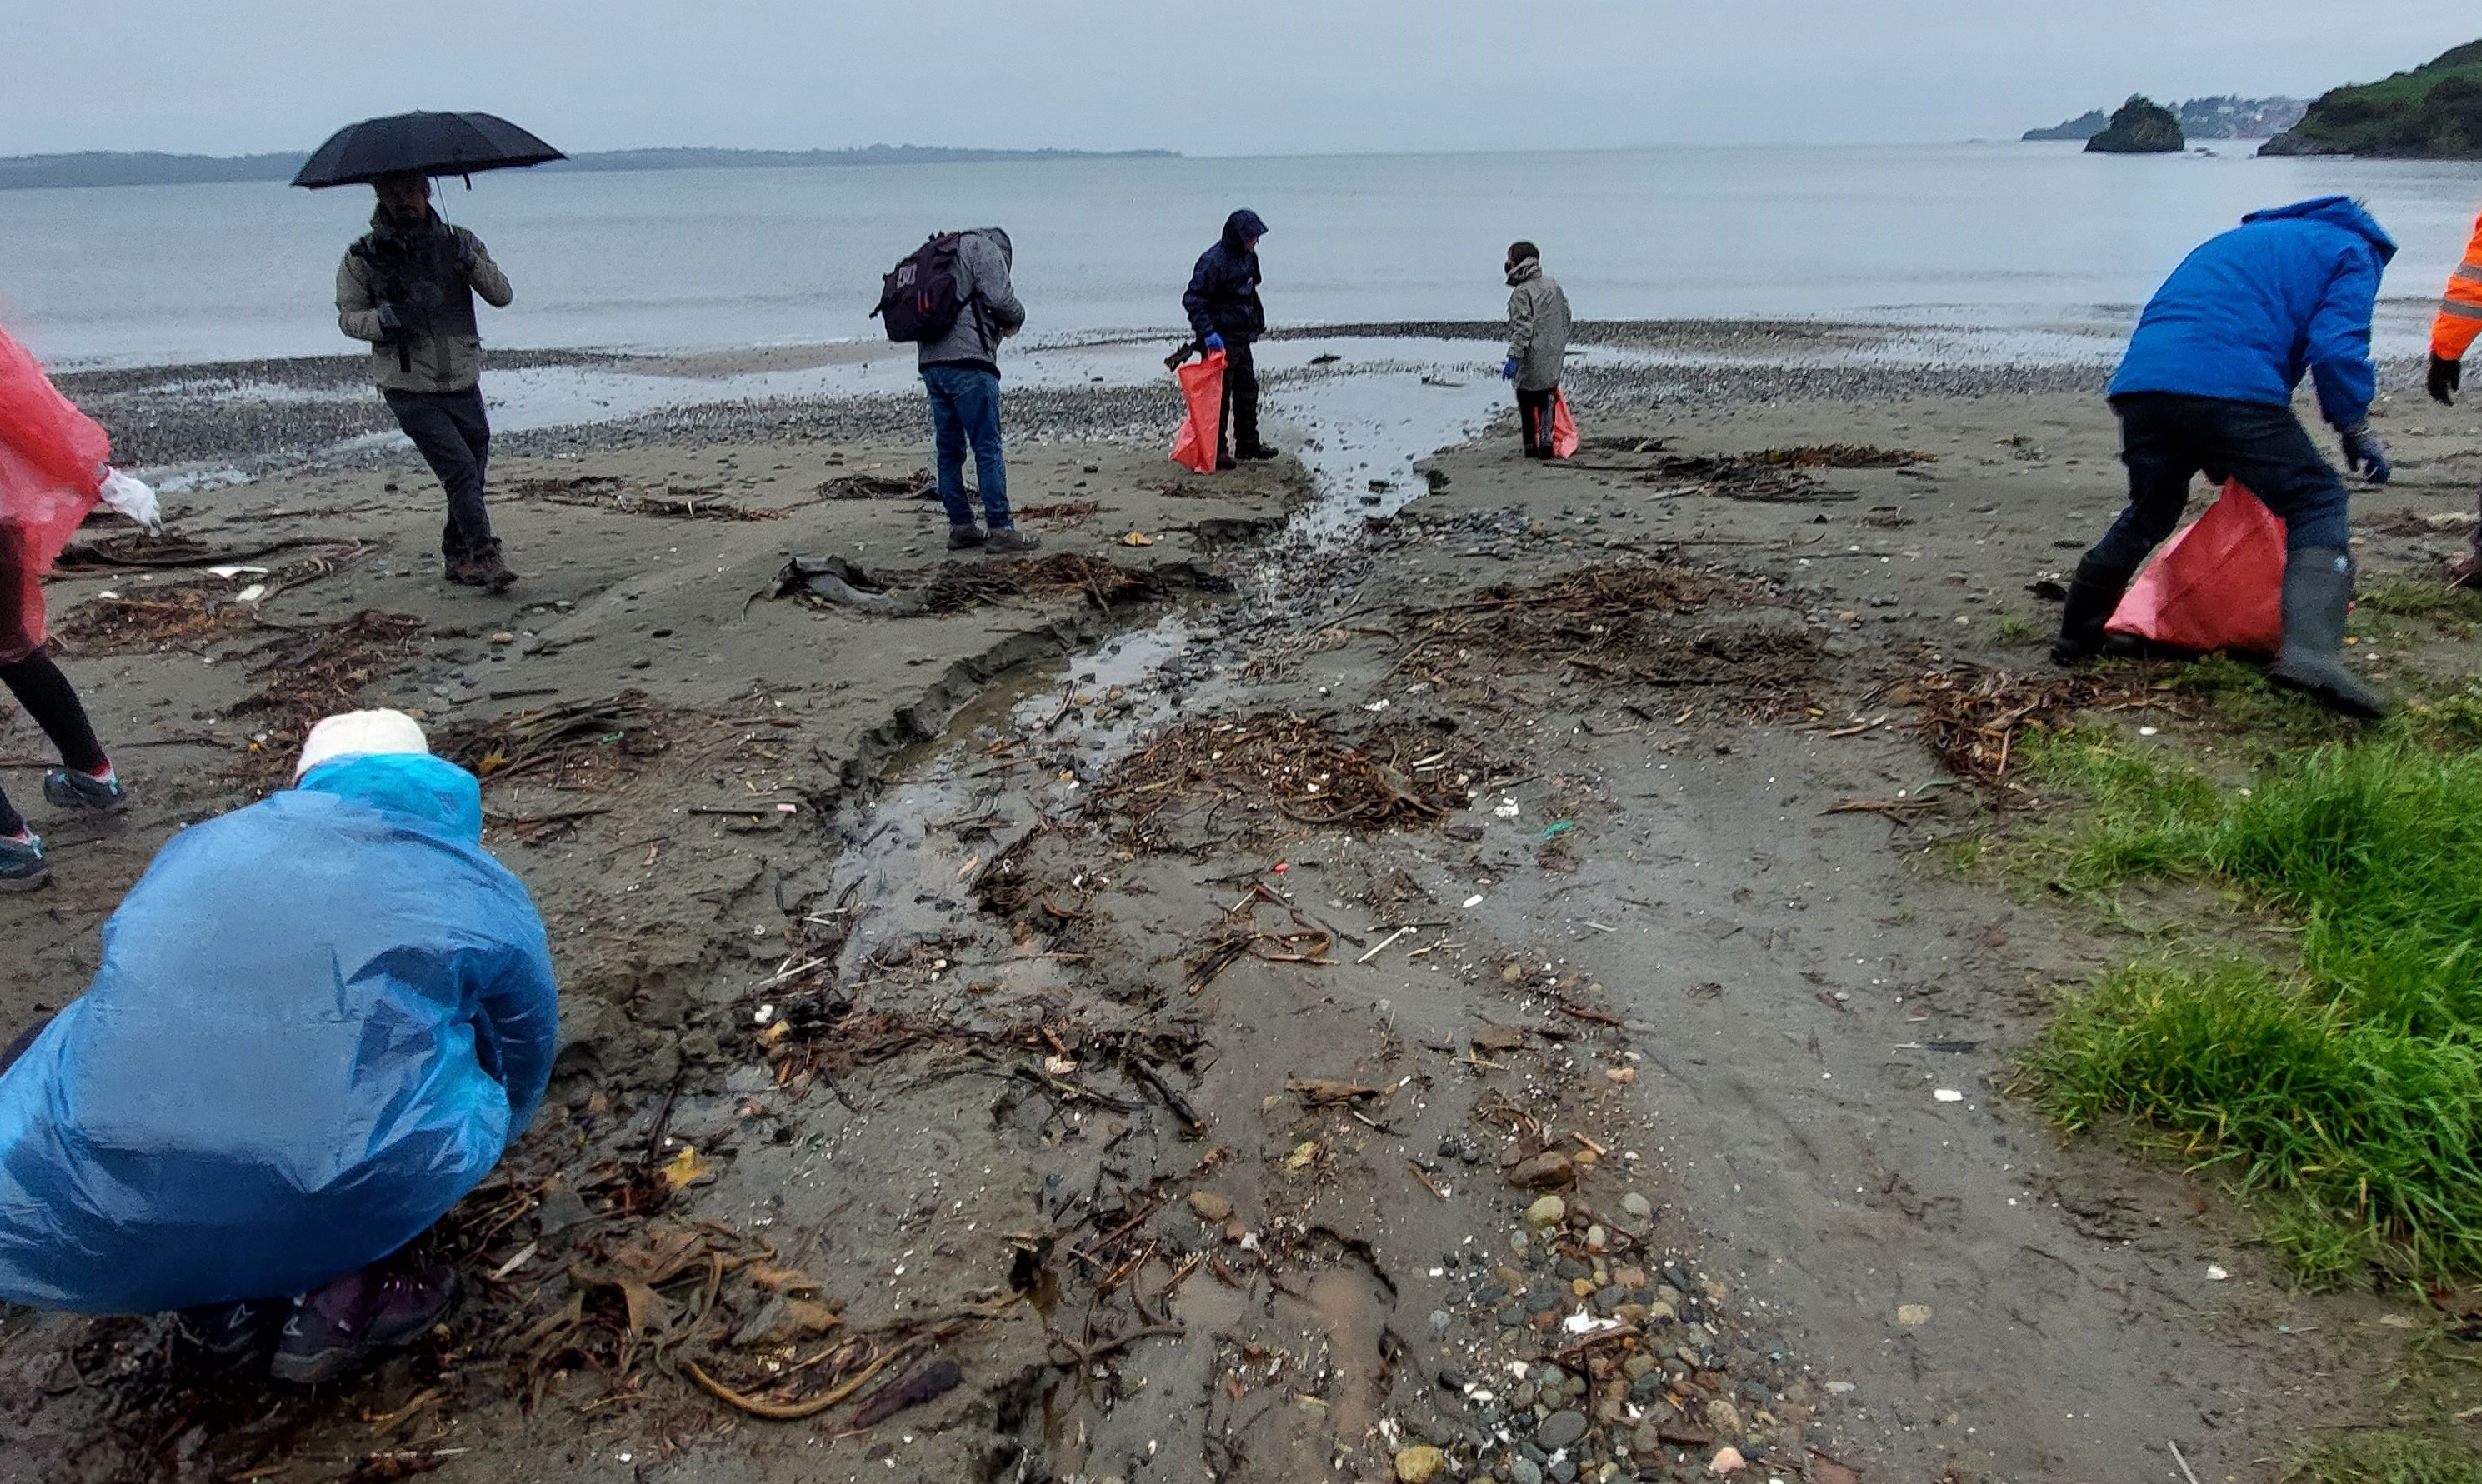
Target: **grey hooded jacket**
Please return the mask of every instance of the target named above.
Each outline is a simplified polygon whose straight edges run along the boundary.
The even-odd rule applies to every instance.
[[[948,335],[919,344],[918,365],[964,365],[995,372],[1001,341],[1020,329],[1027,318],[1012,283],[1013,247],[1007,234],[995,226],[963,232],[955,273],[965,307]]]
[[[1519,363],[1516,385],[1525,391],[1546,391],[1561,384],[1571,325],[1571,312],[1565,295],[1556,282],[1542,273],[1539,259],[1529,258],[1518,263],[1507,275],[1512,291],[1509,305],[1511,342],[1507,357]]]

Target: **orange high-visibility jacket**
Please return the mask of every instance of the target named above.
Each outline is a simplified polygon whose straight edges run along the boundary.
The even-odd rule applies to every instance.
[[[2462,360],[2478,337],[2482,337],[2482,220],[2477,220],[2475,234],[2459,268],[2452,274],[2433,328],[2431,353],[2446,360]]]

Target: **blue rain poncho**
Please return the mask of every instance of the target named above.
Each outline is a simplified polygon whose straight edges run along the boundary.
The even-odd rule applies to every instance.
[[[475,778],[437,758],[409,755],[347,757],[313,769],[296,789],[182,832],[167,845],[103,929],[103,963],[87,993],[65,1007],[0,1080],[0,1297],[44,1308],[132,1314],[299,1292],[390,1254],[435,1222],[490,1170],[542,1100],[555,1046],[556,992],[543,926],[522,884],[480,847],[483,810]]]

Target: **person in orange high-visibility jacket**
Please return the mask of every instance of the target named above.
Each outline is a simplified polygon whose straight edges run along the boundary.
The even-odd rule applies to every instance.
[[[2452,405],[2461,384],[2463,360],[2482,332],[2482,220],[2477,220],[2475,232],[2461,265],[2452,273],[2432,330],[2431,356],[2427,383],[2430,395],[2442,404]],[[2473,553],[2454,562],[2448,571],[2452,586],[2482,588],[2482,526],[2473,534]]]

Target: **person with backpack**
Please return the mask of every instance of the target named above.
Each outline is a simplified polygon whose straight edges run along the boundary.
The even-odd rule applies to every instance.
[[[372,343],[372,371],[389,408],[443,486],[449,505],[441,546],[448,582],[500,593],[515,582],[491,527],[485,497],[490,431],[479,384],[482,357],[474,298],[501,309],[513,302],[512,285],[472,231],[443,222],[430,205],[430,180],[418,171],[383,175],[373,184],[379,202],[369,233],[350,247],[337,272],[335,297],[339,326],[346,336]]]
[[[1016,529],[1008,498],[997,357],[1002,342],[1021,332],[1026,316],[1012,282],[1013,246],[1007,233],[996,226],[934,236],[885,277],[878,316],[892,342],[917,344],[919,371],[928,394],[934,430],[937,493],[947,514],[949,550],[984,549],[1002,554],[1027,553],[1040,547],[1040,537]],[[964,464],[970,446],[977,469],[984,522],[979,526],[964,486]]]
[[[1554,458],[1552,426],[1571,325],[1570,307],[1561,287],[1542,272],[1539,247],[1522,240],[1510,247],[1503,272],[1511,292],[1508,307],[1510,348],[1500,375],[1515,385],[1524,457],[1545,459]]]
[[[2327,196],[2253,214],[2192,252],[2150,300],[2106,396],[2120,424],[2130,489],[2127,506],[2073,573],[2051,657],[2056,664],[2075,665],[2103,652],[2106,627],[2141,561],[2179,524],[2196,473],[2237,480],[2285,524],[2287,552],[2281,591],[2282,651],[2267,677],[2345,715],[2377,719],[2387,707],[2340,663],[2354,581],[2347,488],[2291,409],[2293,392],[2306,376],[2314,379],[2320,410],[2338,434],[2347,464],[2372,484],[2387,483],[2391,467],[2366,418],[2377,387],[2370,344],[2376,295],[2397,245],[2372,217],[2347,196]]]
[[[1245,209],[1231,213],[1217,243],[1199,258],[1182,302],[1198,343],[1207,353],[1222,351],[1227,357],[1217,467],[1226,470],[1237,468],[1237,460],[1273,459],[1279,453],[1260,441],[1258,419],[1259,385],[1255,377],[1253,345],[1268,328],[1258,288],[1261,278],[1256,247],[1268,229],[1256,212]]]

